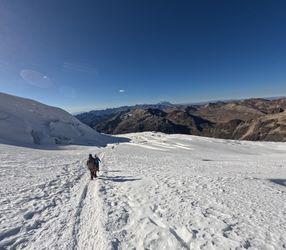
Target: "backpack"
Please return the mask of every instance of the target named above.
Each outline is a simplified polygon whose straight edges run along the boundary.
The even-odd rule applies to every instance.
[[[97,156],[94,160],[94,162],[97,168],[99,168],[99,164],[100,160]]]
[[[96,167],[95,159],[89,159],[87,162],[88,169],[90,170],[94,170]]]

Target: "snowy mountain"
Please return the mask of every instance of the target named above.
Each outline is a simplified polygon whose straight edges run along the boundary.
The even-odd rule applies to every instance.
[[[31,250],[46,249],[112,250],[147,249],[181,250],[200,249],[204,250],[257,249],[285,249],[286,241],[286,147],[285,143],[237,141],[217,139],[185,135],[171,135],[146,132],[126,135],[132,142],[110,145],[104,148],[81,146],[66,147],[66,150],[41,150],[0,144],[0,249],[27,249]],[[99,178],[91,181],[85,164],[88,153],[97,153],[101,159]]]
[[[106,145],[106,143],[115,141],[115,139],[110,136],[100,134],[86,125],[82,123],[77,119],[67,112],[59,108],[53,107],[28,99],[18,97],[2,93],[0,93],[0,142],[9,144],[22,145],[44,145],[69,144]]]

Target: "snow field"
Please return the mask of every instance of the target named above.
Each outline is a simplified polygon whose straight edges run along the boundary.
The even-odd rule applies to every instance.
[[[113,149],[105,152],[105,167],[107,177],[102,178],[105,188],[104,213],[108,214],[106,227],[117,249],[252,249],[285,249],[286,237],[286,227],[285,186],[276,184],[275,180],[285,177],[285,148],[284,144],[266,143],[238,142],[186,136],[144,133],[130,135],[133,143],[121,144]]]
[[[80,216],[82,212],[86,213],[83,208],[85,204],[85,198],[96,193],[97,185],[86,186],[89,181],[89,177],[85,165],[86,158],[89,153],[94,153],[97,148],[79,147],[76,150],[71,147],[67,147],[63,150],[38,150],[4,145],[0,145],[0,154],[1,168],[0,183],[1,187],[0,206],[1,212],[0,249],[20,249],[24,248],[33,249],[75,249],[84,235],[80,234],[81,221]]]
[[[286,154],[286,145],[282,143],[232,141],[183,135],[167,135],[149,132],[125,135],[131,139],[131,143],[111,144],[104,148],[77,146],[69,146],[54,150],[40,150],[4,145],[0,145],[0,249],[144,249],[286,249]],[[85,163],[89,153],[98,153],[102,161],[99,179],[91,181]]]

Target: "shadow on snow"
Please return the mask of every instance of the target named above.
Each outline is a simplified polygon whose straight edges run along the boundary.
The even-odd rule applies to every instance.
[[[103,170],[102,172],[106,173],[113,172],[122,172],[122,170]]]
[[[268,180],[276,184],[281,185],[285,187],[286,187],[286,179],[270,179]]]
[[[109,181],[118,182],[127,182],[132,181],[141,180],[141,178],[135,178],[131,176],[111,176],[113,177],[105,176],[99,176],[101,177],[97,177],[100,179]]]
[[[90,140],[86,141],[72,142],[64,144],[56,144],[58,143],[50,144],[40,144],[42,143],[37,144],[30,142],[32,143],[27,143],[15,141],[7,141],[0,138],[0,144],[15,146],[34,149],[45,150],[64,150],[68,149],[68,150],[72,149],[73,146],[95,146],[100,148],[104,148],[110,144],[114,144],[118,145],[122,143],[130,142],[130,139],[125,137],[113,136],[99,133],[95,139],[91,138]]]

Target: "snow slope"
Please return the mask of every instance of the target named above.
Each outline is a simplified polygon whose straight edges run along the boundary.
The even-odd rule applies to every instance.
[[[170,249],[286,249],[286,145],[282,143],[234,141],[207,138],[184,135],[167,135],[149,132],[126,135],[133,140],[129,143],[111,144],[105,148],[78,146],[68,146],[63,150],[41,150],[12,146],[0,145],[0,249]],[[84,164],[88,153],[98,153],[102,160],[100,178],[91,182]]]
[[[0,142],[15,145],[42,145],[65,144],[81,144],[106,145],[106,143],[114,141],[112,137],[100,134],[89,127],[83,124],[69,113],[59,108],[51,107],[35,101],[10,95],[2,93],[0,93]]]

